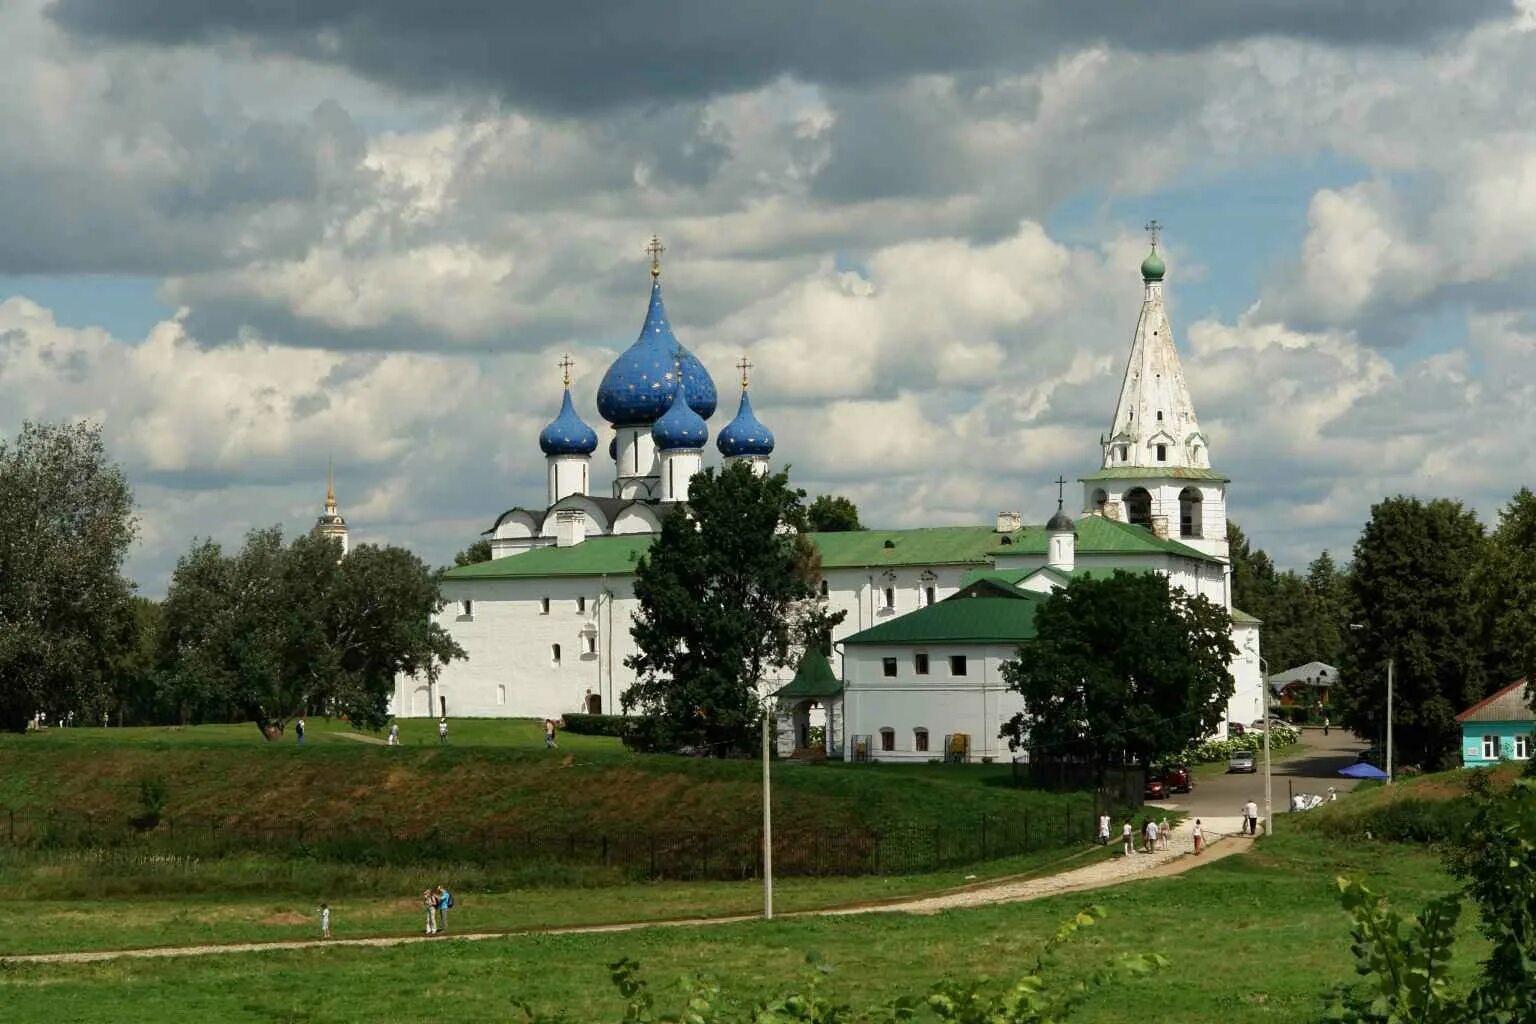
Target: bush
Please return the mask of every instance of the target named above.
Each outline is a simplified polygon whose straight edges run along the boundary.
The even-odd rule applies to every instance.
[[[1196,763],[1213,763],[1227,760],[1233,754],[1240,751],[1251,751],[1258,755],[1263,749],[1263,733],[1250,732],[1244,736],[1230,738],[1226,740],[1210,740],[1191,747],[1178,756],[1178,760]],[[1284,749],[1298,742],[1300,733],[1292,727],[1276,725],[1271,730],[1270,741],[1271,751]]]
[[[619,715],[597,714],[583,714],[567,714],[563,716],[564,730],[569,733],[579,735],[623,737],[628,718]]]

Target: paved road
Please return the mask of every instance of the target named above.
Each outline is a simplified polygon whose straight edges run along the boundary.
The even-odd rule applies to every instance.
[[[1321,729],[1306,729],[1301,742],[1307,749],[1299,753],[1272,752],[1272,778],[1273,808],[1276,815],[1288,812],[1291,791],[1325,795],[1329,786],[1334,786],[1341,793],[1353,788],[1357,781],[1338,776],[1338,770],[1356,762],[1357,754],[1367,746],[1342,730],[1334,729],[1324,738]],[[1253,774],[1225,774],[1197,777],[1193,792],[1168,801],[1166,805],[1202,819],[1238,815],[1243,804],[1250,798],[1260,805],[1261,816],[1264,802],[1263,759],[1258,757],[1259,771]]]

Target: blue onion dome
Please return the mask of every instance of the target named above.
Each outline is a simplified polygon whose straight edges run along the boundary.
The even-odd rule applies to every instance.
[[[725,457],[744,456],[766,456],[771,454],[774,448],[774,437],[771,431],[757,419],[751,406],[747,390],[743,390],[739,409],[735,418],[721,430],[717,437],[717,447]]]
[[[717,394],[714,382],[699,360],[676,340],[666,314],[659,279],[653,279],[650,303],[644,324],[636,341],[615,360],[604,375],[597,394],[597,407],[604,419],[615,425],[642,425],[654,422],[671,407],[675,389],[676,368],[681,365],[681,375],[686,383],[687,402],[694,412],[706,419],[713,415],[717,405]]]
[[[676,390],[670,407],[651,427],[651,436],[660,451],[701,449],[707,440],[708,429],[704,420],[688,402],[686,382]]]
[[[618,459],[617,436],[611,438],[608,448],[609,458],[615,461]]]
[[[573,407],[568,387],[564,393],[560,413],[539,434],[539,444],[545,455],[589,455],[597,448],[598,440],[596,432],[579,418]]]

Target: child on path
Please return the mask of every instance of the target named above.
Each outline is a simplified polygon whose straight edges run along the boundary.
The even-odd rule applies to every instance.
[[[436,916],[437,900],[435,895],[431,889],[425,889],[422,894],[422,898],[426,914],[426,934],[430,936],[437,933],[437,925]]]
[[[388,735],[387,745],[391,746],[395,746],[399,745],[399,729],[397,723],[391,723]]]
[[[1107,846],[1110,835],[1111,820],[1109,814],[1103,814],[1099,817],[1098,826],[1098,841],[1100,845]]]
[[[1192,832],[1194,852],[1197,856],[1201,853],[1203,845],[1203,832],[1201,820],[1197,818],[1194,823]]]
[[[1131,823],[1128,819],[1123,825],[1122,833],[1123,851],[1125,856],[1129,856],[1134,853],[1133,828]]]
[[[556,727],[554,720],[546,718],[544,722],[544,736],[546,749],[559,749],[555,739]]]
[[[305,723],[302,717],[296,721],[296,739],[297,745],[303,745],[305,740]]]
[[[1169,850],[1169,837],[1170,827],[1167,819],[1165,816],[1158,825],[1158,836],[1160,844],[1160,848],[1165,851]]]
[[[448,742],[448,724],[445,717],[440,719],[438,726],[439,739],[440,745],[446,745]]]
[[[322,938],[327,939],[331,938],[331,913],[330,909],[326,903],[322,903],[319,908],[322,933]]]

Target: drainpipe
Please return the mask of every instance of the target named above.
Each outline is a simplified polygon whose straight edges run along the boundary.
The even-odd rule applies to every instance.
[[[602,593],[608,617],[608,635],[600,640],[604,645],[603,657],[607,663],[608,688],[607,695],[607,713],[614,714],[618,712],[617,706],[614,702],[613,683],[613,608],[614,594],[606,585],[606,573],[601,578],[603,585]],[[598,668],[601,676],[601,662]]]

